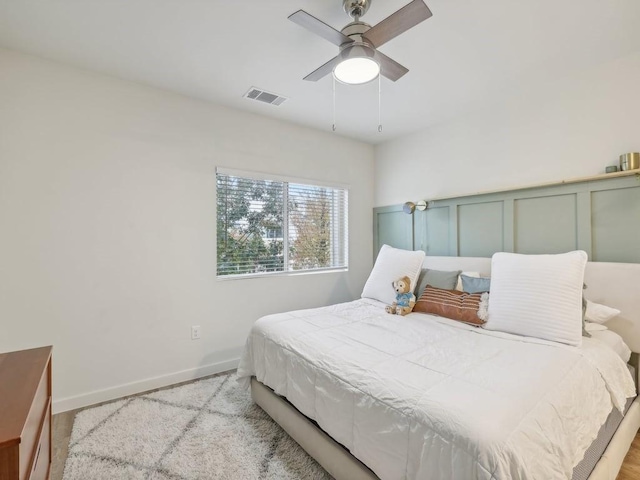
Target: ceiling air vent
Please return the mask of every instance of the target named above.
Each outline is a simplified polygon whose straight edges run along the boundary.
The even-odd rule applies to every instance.
[[[245,94],[244,97],[250,99],[277,106],[281,105],[287,98],[282,96],[259,89],[255,87],[251,87]]]

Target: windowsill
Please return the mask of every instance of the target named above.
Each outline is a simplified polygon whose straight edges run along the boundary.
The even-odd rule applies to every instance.
[[[226,275],[216,276],[216,281],[238,280],[275,277],[298,276],[323,274],[332,273],[339,273],[348,272],[348,267],[337,267],[335,268],[329,268],[308,270],[277,272],[271,272],[248,274]]]

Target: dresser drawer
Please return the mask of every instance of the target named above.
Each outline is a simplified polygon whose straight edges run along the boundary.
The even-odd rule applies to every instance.
[[[49,402],[47,408],[47,412],[42,427],[42,431],[38,443],[35,448],[33,464],[29,480],[46,480],[49,478],[50,456],[51,449],[50,448],[50,428],[51,424],[50,419],[50,413]]]
[[[29,413],[22,432],[20,446],[20,480],[29,479],[31,471],[32,461],[37,449],[43,420],[49,413],[49,395],[48,376],[46,371],[42,376],[34,397]]]
[[[41,347],[32,349],[6,353],[0,353],[0,480],[48,480],[51,458],[51,347]]]

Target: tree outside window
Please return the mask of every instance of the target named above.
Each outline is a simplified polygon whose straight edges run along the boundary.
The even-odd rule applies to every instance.
[[[217,172],[217,276],[259,274],[277,272],[315,270],[347,267],[347,190],[335,188],[274,180],[256,179]]]

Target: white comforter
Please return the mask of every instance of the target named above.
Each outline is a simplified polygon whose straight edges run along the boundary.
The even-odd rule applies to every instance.
[[[252,375],[288,400],[383,479],[568,479],[613,407],[622,409],[627,398],[635,394],[633,381],[622,359],[603,343],[585,338],[581,349],[517,336],[487,331],[437,317],[415,313],[403,317],[385,314],[382,303],[365,299],[328,307],[272,315],[258,319],[249,336],[237,375],[247,384]]]

